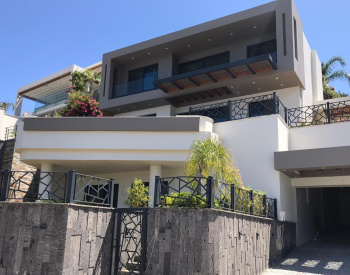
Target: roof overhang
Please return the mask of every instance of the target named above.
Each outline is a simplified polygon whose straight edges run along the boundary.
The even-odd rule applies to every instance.
[[[334,171],[338,171],[349,173],[350,171],[350,161],[349,157],[350,153],[350,146],[343,146],[339,147],[335,147],[323,148],[300,150],[277,152],[274,153],[274,163],[275,169],[284,173],[291,177],[305,177],[333,175]],[[323,171],[329,171],[326,173]]]
[[[154,81],[154,85],[166,93],[170,92],[174,92],[198,86],[205,86],[205,85],[241,77],[270,71],[277,70],[277,65],[269,54],[258,56],[242,60],[220,65],[174,76]]]
[[[102,62],[98,62],[85,68],[85,69],[76,65],[72,65],[66,68],[48,76],[36,81],[26,85],[18,89],[18,94],[26,98],[39,102],[41,101],[40,99],[46,96],[50,95],[54,93],[68,88],[71,84],[71,76],[72,72],[77,71],[82,71],[86,69],[96,72],[101,72]]]

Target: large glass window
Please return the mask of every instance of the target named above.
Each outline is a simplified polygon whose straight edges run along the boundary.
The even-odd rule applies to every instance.
[[[222,64],[229,63],[230,59],[230,57],[229,52],[225,52],[219,54],[207,57],[206,57],[181,64],[180,64],[179,68],[179,72],[180,74],[198,70],[205,68],[211,67]]]
[[[271,40],[269,41],[268,41],[252,45],[249,45],[247,48],[247,58],[258,56],[266,54],[270,54],[274,62],[277,62],[277,47],[276,40]]]
[[[158,65],[156,64],[154,65],[153,65],[129,71],[129,76],[128,91],[131,93],[136,93],[140,92],[154,89],[153,81],[157,79],[158,75]]]
[[[126,83],[118,83],[118,72],[115,67],[113,78],[113,92],[112,97],[115,98],[142,92],[155,89],[155,88],[152,82],[158,78],[158,65],[157,64],[129,71],[128,82]]]

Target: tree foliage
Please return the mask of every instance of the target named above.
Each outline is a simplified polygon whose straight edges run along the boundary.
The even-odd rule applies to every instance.
[[[99,103],[92,97],[92,93],[84,93],[78,92],[73,89],[72,88],[69,92],[69,96],[67,104],[61,111],[61,115],[64,116],[80,116],[84,117],[89,116],[94,116],[99,117],[103,115],[99,109]]]
[[[86,71],[74,71],[72,74],[72,79],[71,77],[72,84],[77,92],[92,92],[95,88],[99,86],[101,81],[101,73],[99,73],[93,72],[89,70],[84,70]]]
[[[143,184],[142,180],[135,178],[135,179],[131,187],[127,189],[128,196],[124,203],[130,207],[148,207],[149,202],[151,198],[148,193],[149,193],[148,187],[147,187]]]
[[[0,102],[0,108],[2,108],[6,110],[7,111],[10,107],[13,111],[15,106],[13,103],[7,102]]]
[[[96,73],[86,70],[81,72],[79,71],[74,71],[72,74],[72,85],[67,91],[69,94],[67,105],[61,110],[60,114],[63,116],[95,116],[97,117],[102,116],[102,112],[99,109],[99,104],[93,96],[93,89],[100,85],[100,73]]]
[[[346,63],[345,59],[339,56],[335,56],[330,59],[330,60],[326,62],[322,62],[322,75],[323,89],[324,99],[340,98],[341,97],[348,96],[347,94],[339,92],[336,92],[334,87],[330,86],[329,87],[329,82],[336,80],[344,80],[348,82],[350,85],[350,74],[343,69],[346,67]],[[341,69],[337,69],[336,66],[340,66]]]
[[[242,186],[241,179],[239,170],[235,167],[232,154],[228,150],[222,143],[218,138],[210,138],[210,137],[203,140],[195,140],[192,145],[190,149],[191,153],[189,157],[186,162],[185,168],[187,176],[194,177],[207,177],[212,176],[216,182],[221,181],[238,186]]]

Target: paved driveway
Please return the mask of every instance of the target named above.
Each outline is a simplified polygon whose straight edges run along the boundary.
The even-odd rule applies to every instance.
[[[291,252],[286,258],[281,261],[281,263],[274,268],[268,270],[263,273],[265,275],[279,275],[290,274],[294,275],[307,274],[327,274],[346,275],[350,275],[350,232],[342,233],[343,234],[338,233],[320,240],[309,243]]]

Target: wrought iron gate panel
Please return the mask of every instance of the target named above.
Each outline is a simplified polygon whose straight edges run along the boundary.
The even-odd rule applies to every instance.
[[[124,209],[116,209],[117,218],[116,243],[116,248],[117,250],[115,254],[115,275],[123,275],[144,274],[146,258],[147,232],[147,222],[148,208],[126,208]]]

